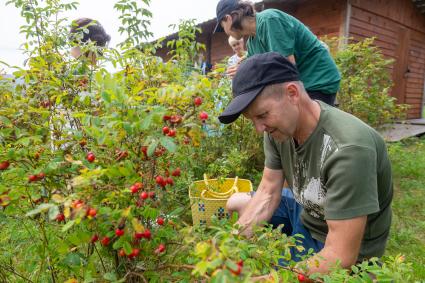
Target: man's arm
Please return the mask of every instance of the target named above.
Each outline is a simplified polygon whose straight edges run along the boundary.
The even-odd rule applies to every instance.
[[[274,170],[265,167],[263,173],[262,179],[257,191],[253,197],[248,203],[237,223],[244,227],[243,234],[249,237],[252,235],[252,227],[261,223],[261,222],[270,220],[274,212],[280,204],[281,194],[283,184],[284,180],[282,170]]]
[[[350,268],[350,266],[356,263],[364,233],[367,219],[367,216],[362,216],[351,219],[343,220],[327,220],[329,231],[326,239],[324,248],[317,254],[308,259],[304,262],[297,265],[300,266],[307,264],[307,274],[320,273],[328,273],[330,268],[334,267],[338,260],[342,268]]]

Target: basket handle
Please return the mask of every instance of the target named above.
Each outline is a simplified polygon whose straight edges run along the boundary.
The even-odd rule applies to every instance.
[[[211,189],[208,182],[207,176],[204,172],[204,181],[206,188],[206,189],[211,195],[222,196],[228,195],[231,194],[235,189],[235,192],[239,192],[238,191],[237,185],[238,177],[236,177],[234,183],[230,189],[228,191],[224,192],[216,192],[212,190]]]
[[[229,196],[235,192],[239,192],[237,185],[238,179],[238,177],[236,177],[232,186],[228,191],[224,192],[216,192],[210,189],[208,181],[206,174],[204,172],[204,181],[206,188],[206,189],[202,191],[201,196],[201,197],[205,197],[206,192],[207,193],[213,197],[215,198],[222,199],[228,198]]]
[[[206,199],[206,198],[223,199],[228,199],[230,196],[232,192],[228,191],[229,193],[230,194],[222,195],[216,195],[215,192],[206,190],[203,190],[201,193],[201,198]]]

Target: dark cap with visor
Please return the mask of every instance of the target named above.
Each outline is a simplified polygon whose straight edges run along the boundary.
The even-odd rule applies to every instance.
[[[220,23],[226,15],[230,14],[230,13],[238,8],[238,0],[220,0],[216,8],[216,13],[217,23],[213,33],[220,32],[224,32],[224,31]]]
[[[276,52],[267,52],[269,53],[258,54],[250,57],[242,62],[238,69],[236,74],[232,81],[232,85],[233,99],[219,117],[218,117],[221,123],[228,124],[234,122],[249,105],[262,91],[266,86],[274,84],[300,80],[297,68],[285,57]]]

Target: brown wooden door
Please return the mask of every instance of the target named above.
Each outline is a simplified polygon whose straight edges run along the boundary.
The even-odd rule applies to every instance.
[[[410,45],[410,29],[406,28],[400,25],[396,30],[396,37],[397,37],[395,53],[395,59],[393,72],[393,76],[394,86],[392,90],[392,95],[397,99],[398,103],[405,103],[405,92],[407,84],[407,79],[409,71],[409,54],[408,50]]]
[[[422,113],[423,101],[424,96],[424,92],[425,64],[425,33],[415,31],[411,31],[411,34],[408,47],[407,54],[408,58],[407,63],[407,69],[405,75],[405,98],[404,103],[410,104],[412,106],[409,110],[409,118],[420,118]]]

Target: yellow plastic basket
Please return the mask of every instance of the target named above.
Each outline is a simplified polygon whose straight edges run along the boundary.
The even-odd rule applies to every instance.
[[[240,179],[236,178],[228,178],[219,180],[217,179],[206,179],[194,182],[189,189],[189,196],[193,221],[193,225],[210,225],[212,216],[215,215],[220,219],[226,218],[228,219],[231,217],[226,209],[226,202],[233,193],[238,192],[252,192],[252,185],[251,181],[244,179]]]

